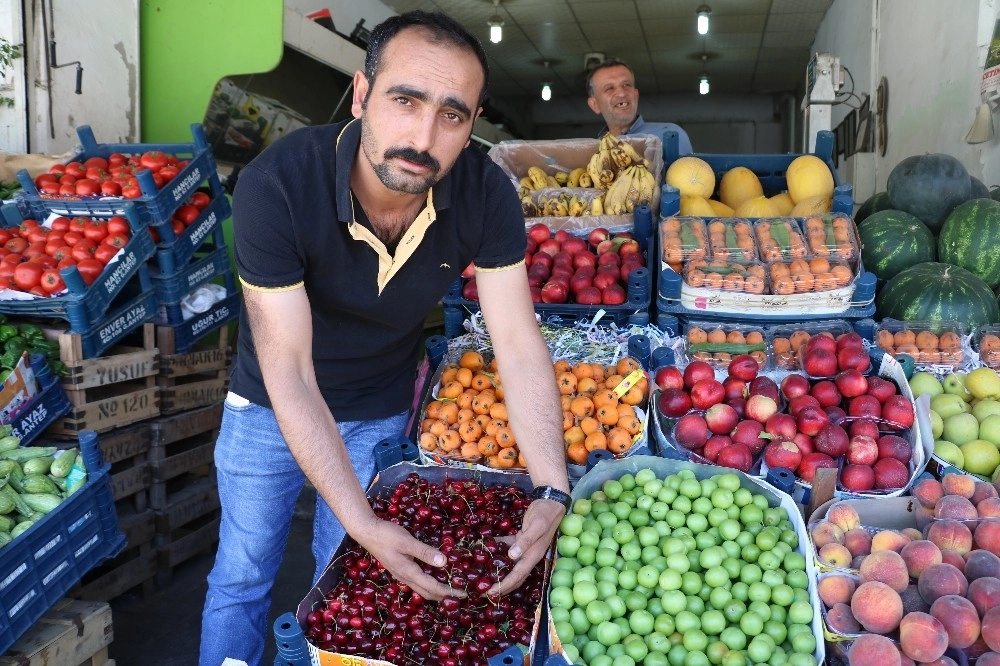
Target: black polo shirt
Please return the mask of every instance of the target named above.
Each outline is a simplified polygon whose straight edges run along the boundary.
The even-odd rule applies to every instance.
[[[242,170],[233,197],[235,261],[244,289],[279,291],[305,286],[312,310],[313,334],[312,350],[318,384],[336,420],[351,421],[380,418],[405,411],[412,404],[413,384],[425,317],[473,259],[478,270],[504,270],[523,263],[526,244],[524,220],[514,186],[495,162],[476,149],[466,148],[450,172],[427,195],[428,204],[400,240],[393,256],[378,239],[360,206],[354,205],[350,189],[350,173],[360,145],[361,121],[297,129],[268,148]],[[252,402],[270,407],[244,308],[231,390]],[[297,335],[294,330],[277,337]]]

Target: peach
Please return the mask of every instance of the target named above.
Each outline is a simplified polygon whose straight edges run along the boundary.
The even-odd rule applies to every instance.
[[[970,499],[974,496],[976,480],[971,476],[962,474],[950,473],[944,475],[941,480],[941,485],[944,495],[956,495]]]
[[[923,538],[923,535],[921,531],[913,527],[903,528],[905,529],[900,530],[900,533],[911,540],[918,540]]]
[[[871,554],[865,558],[860,567],[860,575],[861,583],[872,581],[878,581],[886,584],[898,593],[906,589],[909,583],[908,567],[903,557],[897,552],[890,550],[882,550]]]
[[[882,550],[890,550],[898,553],[911,539],[896,530],[887,529],[876,533],[872,538],[871,551],[873,553]]]
[[[1000,578],[1000,557],[987,550],[981,549],[973,550],[965,556],[966,562],[964,573],[967,579],[970,583],[978,578],[989,577]]]
[[[983,653],[979,656],[976,662],[976,666],[1000,666],[1000,653],[991,651]]]
[[[833,543],[844,544],[844,531],[834,524],[824,520],[819,522],[813,526],[810,533],[814,546],[817,551],[825,545],[829,543]]]
[[[827,514],[826,519],[838,527],[844,532],[860,526],[860,519],[856,511],[852,506],[841,503],[837,503],[831,507]]]
[[[943,624],[948,635],[948,646],[955,648],[963,649],[972,645],[980,635],[980,621],[979,616],[971,601],[962,596],[956,595],[945,595],[933,602],[929,613],[936,618]]]
[[[980,520],[975,529],[975,539],[977,547],[985,549],[1000,557],[1000,517],[989,517]]]
[[[966,595],[976,608],[980,616],[983,617],[987,611],[996,606],[1000,605],[1000,579],[992,577],[980,577],[970,583]]]
[[[843,634],[853,634],[860,633],[861,628],[851,611],[850,606],[845,603],[836,603],[826,612],[826,619],[828,627],[833,631]]]
[[[984,499],[976,504],[977,514],[980,518],[993,517],[1000,517],[1000,497],[989,497]]]
[[[1000,652],[1000,607],[994,607],[986,612],[983,617],[981,627],[983,637],[989,648],[994,651]]]
[[[878,581],[872,581],[860,584],[852,597],[850,606],[853,614],[861,626],[866,630],[873,633],[886,634],[896,629],[903,615],[902,602],[898,593],[887,585]]]
[[[886,637],[873,634],[865,634],[855,639],[848,651],[848,663],[852,666],[901,666],[900,654],[894,643]]]
[[[849,550],[841,544],[837,543],[828,543],[818,550],[817,554],[821,562],[826,564],[831,567],[840,568],[847,568],[851,566],[852,556]]]
[[[962,651],[967,660],[971,663],[981,655],[990,651],[989,647],[986,643],[981,633],[980,634],[979,638],[968,648]]]
[[[978,507],[979,503],[987,499],[991,498],[995,499],[1000,497],[1000,493],[996,489],[993,484],[982,481],[975,481],[975,491],[971,499],[972,503]]]
[[[916,498],[922,506],[933,509],[934,505],[944,494],[941,483],[935,479],[927,478],[915,484],[911,490],[911,495]]]
[[[871,552],[872,536],[868,531],[863,528],[858,527],[847,531],[844,535],[844,544],[854,557],[861,555],[867,555]]]
[[[936,618],[928,613],[914,612],[906,615],[900,623],[899,628],[900,644],[902,652],[908,657],[918,662],[927,662],[935,660],[943,656],[948,647],[949,637],[944,625]]]
[[[928,604],[932,604],[940,597],[950,595],[965,595],[968,588],[968,583],[963,574],[953,565],[944,563],[930,565],[919,577],[917,584],[920,595]]]
[[[941,551],[934,543],[928,540],[920,539],[909,542],[902,548],[900,554],[906,565],[910,577],[918,579],[921,573],[930,565],[940,563],[942,559]]]
[[[934,520],[927,529],[926,538],[934,543],[943,551],[948,550],[953,550],[963,555],[972,549],[972,533],[969,527],[961,521],[950,519]],[[1000,527],[1000,520],[998,520],[998,527]]]
[[[853,578],[843,575],[829,575],[821,577],[817,584],[817,592],[820,598],[829,609],[837,603],[841,603],[845,604],[849,602],[856,588],[856,583]]]
[[[936,504],[934,508],[935,518],[949,518],[966,521],[969,520],[975,520],[978,516],[976,508],[967,497],[956,495],[945,495]]]
[[[916,662],[915,662],[904,654],[900,654],[900,666],[917,666]]]
[[[961,554],[953,550],[942,550],[942,563],[951,564],[964,574],[965,564],[965,559]]]
[[[912,612],[929,612],[930,604],[923,600],[919,593],[918,588],[916,584],[910,584],[905,591],[900,593],[900,597],[903,603],[904,610],[904,614]]]

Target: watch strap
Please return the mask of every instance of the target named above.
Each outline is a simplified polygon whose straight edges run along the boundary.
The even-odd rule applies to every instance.
[[[543,499],[555,501],[563,505],[566,513],[569,513],[572,505],[572,497],[567,493],[551,486],[543,485],[534,487],[529,496],[533,500]]]

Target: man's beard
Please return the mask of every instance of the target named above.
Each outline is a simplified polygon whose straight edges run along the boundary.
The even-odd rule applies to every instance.
[[[381,161],[376,161],[377,157],[374,138],[368,125],[362,122],[362,150],[374,171],[382,183],[390,190],[410,194],[420,194],[425,193],[440,180],[440,163],[427,152],[419,152],[409,147],[393,147],[386,149],[381,157]],[[389,161],[394,158],[401,158],[416,164],[423,165],[431,168],[432,172],[425,177],[404,173],[393,169]]]

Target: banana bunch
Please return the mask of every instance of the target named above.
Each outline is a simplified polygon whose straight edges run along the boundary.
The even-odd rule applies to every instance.
[[[655,194],[656,182],[652,174],[647,167],[640,163],[631,165],[621,170],[605,195],[604,206],[605,213],[611,215],[631,214],[636,205],[649,204]]]
[[[650,162],[638,154],[631,144],[609,133],[603,136],[600,141],[598,152],[593,155],[588,163],[587,172],[590,177],[593,187],[600,187],[607,190],[616,181],[621,171],[637,164],[648,169]]]
[[[571,217],[603,214],[603,204],[604,194],[594,197],[588,202],[587,197],[563,191],[551,196],[537,196],[537,202],[530,192],[521,192],[522,209],[525,217],[553,216],[558,217]]]

